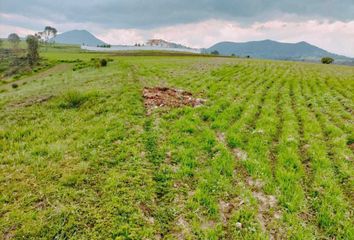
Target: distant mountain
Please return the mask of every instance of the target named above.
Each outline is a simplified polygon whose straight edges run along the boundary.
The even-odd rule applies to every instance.
[[[97,38],[92,34],[89,32],[85,30],[71,30],[73,31],[68,31],[57,35],[56,37],[51,39],[51,41],[55,41],[56,43],[71,44],[77,44],[81,45],[83,44],[91,46],[103,45],[106,44],[106,43]]]
[[[229,55],[234,54],[238,56],[249,56],[253,58],[275,59],[284,60],[292,60],[317,61],[323,57],[331,57],[335,59],[337,63],[344,62],[349,62],[353,61],[353,59],[343,56],[331,53],[327,51],[310,44],[306,42],[290,43],[286,43],[278,42],[270,40],[265,40],[261,41],[254,41],[241,43],[231,42],[221,42],[216,44],[209,48],[204,50],[205,52],[210,53],[216,50],[222,55]]]

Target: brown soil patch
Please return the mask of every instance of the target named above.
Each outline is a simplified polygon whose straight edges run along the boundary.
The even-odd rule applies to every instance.
[[[352,144],[348,144],[348,146],[353,152],[354,150],[354,143],[350,143]]]
[[[10,229],[5,230],[3,237],[4,240],[14,239],[13,238],[14,236],[13,231],[16,230],[17,226],[14,225],[9,228]]]
[[[222,200],[220,201],[219,202],[219,207],[221,215],[221,219],[224,225],[228,225],[227,224],[232,215],[232,213],[234,210],[239,208],[244,202],[241,200],[237,198],[227,201],[227,202]]]
[[[152,210],[144,203],[140,203],[139,207],[143,213],[145,218],[146,219],[148,223],[153,224],[155,223],[155,219],[151,216],[152,212]]]
[[[226,140],[225,134],[221,132],[217,132],[217,134],[216,132],[217,138],[219,141],[220,142],[225,145],[227,145]]]
[[[248,156],[247,152],[246,152],[239,148],[233,148],[231,149],[234,156],[235,156],[237,160],[241,160],[243,161],[247,160]],[[227,147],[227,144],[225,134],[221,132],[217,132],[216,134],[218,141]]]
[[[176,223],[176,229],[177,231],[172,235],[176,238],[174,239],[182,240],[187,239],[187,235],[188,237],[192,231],[191,230],[189,224],[183,217],[179,217]]]
[[[190,106],[194,107],[202,105],[206,101],[199,98],[193,98],[192,93],[182,90],[164,87],[157,87],[149,88],[145,87],[143,91],[144,103],[148,114],[150,114],[152,110],[161,107],[169,107],[173,108],[186,106]]]
[[[269,229],[270,236],[268,237],[271,239],[283,239],[283,237],[278,237],[282,235],[281,229],[274,229],[273,222],[281,218],[282,214],[278,206],[278,202],[275,196],[271,195],[266,195],[262,190],[264,183],[258,179],[254,180],[251,178],[247,178],[247,184],[252,190],[252,194],[254,198],[258,201],[258,211],[257,218],[260,224],[263,231],[266,232],[266,229]]]
[[[232,149],[232,151],[234,155],[238,160],[242,160],[243,161],[247,160],[248,156],[247,152],[246,152],[239,148],[236,148]]]

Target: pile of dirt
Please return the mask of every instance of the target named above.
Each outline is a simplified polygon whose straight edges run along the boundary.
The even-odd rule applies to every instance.
[[[153,109],[160,107],[171,107],[173,108],[186,106],[190,106],[194,107],[202,105],[206,101],[199,98],[193,98],[192,93],[182,90],[164,87],[155,87],[151,88],[145,87],[143,91],[144,104],[149,115]]]

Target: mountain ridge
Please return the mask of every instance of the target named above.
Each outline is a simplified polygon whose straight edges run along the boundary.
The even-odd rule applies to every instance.
[[[318,60],[323,57],[331,57],[338,61],[353,61],[354,59],[346,56],[335,54],[320,48],[304,41],[299,42],[295,43],[287,43],[266,39],[266,40],[243,42],[237,42],[225,41],[217,43],[210,47],[204,50],[205,53],[210,53],[214,51],[218,51],[222,55],[229,55],[234,54],[240,56],[248,56],[254,58],[272,59],[285,60]]]
[[[96,37],[91,33],[86,30],[72,30],[70,31],[64,32],[51,39],[51,41],[53,41],[57,43],[68,44],[74,44],[94,46],[101,45],[105,45],[106,43]]]

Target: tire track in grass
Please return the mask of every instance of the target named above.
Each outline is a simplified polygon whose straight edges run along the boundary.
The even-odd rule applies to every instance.
[[[171,173],[170,169],[166,169],[163,164],[165,153],[165,149],[158,144],[163,141],[162,139],[164,129],[161,128],[159,115],[151,114],[150,116],[146,116],[143,125],[142,142],[144,146],[144,152],[142,153],[142,157],[147,160],[151,171],[151,190],[153,193],[153,197],[139,203],[138,207],[144,217],[146,222],[148,222],[150,226],[153,226],[153,236],[157,239],[164,237],[168,230],[168,224],[173,218],[173,208],[169,208],[169,198],[172,192],[171,181]],[[145,77],[151,71],[144,65],[140,65],[139,68],[134,64],[130,66],[130,73],[132,78],[140,85],[141,89],[144,87],[145,80],[139,75],[142,71]],[[142,107],[144,108],[143,98],[141,98]]]
[[[146,135],[145,138],[145,146],[147,158],[153,165],[153,178],[155,190],[155,197],[151,206],[145,205],[140,206],[146,215],[150,216],[151,221],[155,226],[157,230],[155,233],[155,238],[163,238],[169,233],[170,224],[174,219],[176,209],[170,205],[174,194],[173,189],[173,170],[165,164],[167,154],[166,150],[162,145],[166,141],[165,136],[166,132],[165,128],[161,126],[161,120],[158,115],[151,114],[147,120],[144,127]]]
[[[314,218],[320,230],[321,237],[334,238],[332,237],[345,238],[350,238],[351,233],[352,231],[349,219],[350,214],[347,210],[348,206],[340,189],[337,185],[330,161],[328,157],[325,144],[323,140],[321,127],[316,118],[309,110],[305,102],[303,104],[304,111],[300,113],[303,118],[304,130],[304,138],[308,145],[306,148],[306,156],[310,159],[309,166],[313,174],[313,178],[310,186],[310,198],[311,206],[314,212]],[[305,79],[300,79],[300,86],[303,99],[306,96],[304,83]]]

